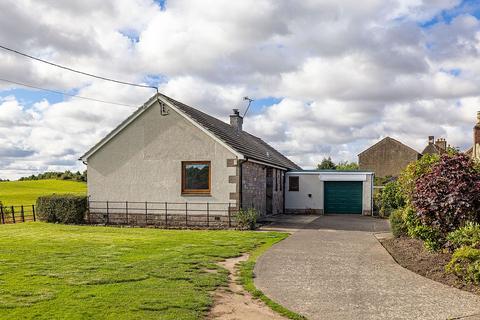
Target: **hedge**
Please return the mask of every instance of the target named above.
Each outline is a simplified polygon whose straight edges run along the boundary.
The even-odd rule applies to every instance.
[[[84,217],[87,210],[87,197],[83,196],[71,195],[68,194],[64,195],[56,195],[42,196],[37,199],[37,216],[40,221],[70,224],[80,224],[84,222]]]

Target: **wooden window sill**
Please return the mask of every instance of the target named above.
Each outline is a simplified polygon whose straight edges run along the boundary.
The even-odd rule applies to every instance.
[[[182,193],[181,196],[190,197],[210,197],[213,196],[209,193]]]

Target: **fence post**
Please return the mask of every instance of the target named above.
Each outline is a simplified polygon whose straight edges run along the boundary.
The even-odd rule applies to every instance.
[[[5,224],[5,220],[3,206],[0,206],[0,211],[2,224]]]
[[[145,203],[145,224],[148,225],[148,204],[146,200]]]
[[[36,206],[32,204],[32,209],[33,219],[34,223],[36,220],[35,207]]]
[[[168,204],[169,203],[165,202],[165,227],[169,226],[168,225]]]
[[[231,228],[231,203],[229,203],[228,206],[228,227]]]
[[[206,206],[207,204],[207,229],[209,226],[209,202],[207,202]]]
[[[129,224],[128,213],[128,201],[126,201],[126,224],[128,225]]]
[[[15,219],[14,206],[11,206],[12,215],[12,219],[13,223],[16,223]]]
[[[22,222],[25,222],[24,207],[25,206],[21,205],[21,214]]]
[[[106,222],[107,226],[109,223],[109,203],[110,202],[106,201],[106,211],[107,215]]]
[[[186,210],[186,214],[185,218],[186,216],[186,220],[185,223],[186,221],[186,226],[188,226],[188,202],[186,202],[185,205]]]

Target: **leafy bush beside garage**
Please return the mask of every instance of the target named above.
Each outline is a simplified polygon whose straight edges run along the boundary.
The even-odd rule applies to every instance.
[[[445,267],[445,271],[455,275],[467,283],[480,285],[480,171],[478,165],[467,155],[455,153],[450,153],[441,157],[426,155],[419,160],[410,164],[400,176],[396,186],[392,185],[386,194],[382,198],[382,203],[386,201],[385,206],[392,207],[397,204],[396,199],[403,197],[404,201],[391,215],[390,220],[393,233],[395,237],[407,236],[421,240],[425,248],[434,255],[451,255],[451,260]]]
[[[422,224],[436,230],[443,239],[448,233],[463,226],[469,221],[476,222],[480,222],[480,174],[475,168],[472,159],[463,154],[453,156],[443,156],[439,163],[435,164],[429,173],[425,174],[418,178],[415,184],[415,191],[412,198],[412,203]]]
[[[381,198],[380,215],[385,217],[390,215],[394,210],[401,208],[405,205],[405,198],[403,194],[400,189],[399,183],[396,181],[392,181],[387,183],[383,189],[381,193]]]
[[[403,209],[399,208],[391,213],[389,217],[390,224],[393,235],[396,237],[406,236],[408,232],[407,226],[406,225],[403,219]]]

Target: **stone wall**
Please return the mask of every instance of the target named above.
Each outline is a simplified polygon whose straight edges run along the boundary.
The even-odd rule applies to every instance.
[[[419,153],[407,146],[393,139],[387,137],[370,148],[360,154],[359,155],[359,169],[362,170],[374,172],[376,176],[381,177],[394,176],[398,176],[405,167],[411,162],[419,159],[420,155]]]
[[[244,209],[253,208],[257,210],[260,214],[262,216],[267,214],[266,201],[267,194],[266,191],[266,166],[260,164],[247,161],[242,163],[242,206]],[[272,207],[272,214],[282,213],[284,205],[284,196],[283,192],[284,186],[283,180],[284,176],[284,172],[274,168],[273,173]]]
[[[251,162],[242,162],[242,206],[244,209],[253,208],[257,210],[261,215],[266,215],[266,166]]]
[[[283,189],[284,185],[283,181],[284,177],[284,171],[283,171],[279,169],[273,169],[273,207],[272,214],[278,214],[283,213],[284,205],[284,196]]]

